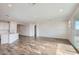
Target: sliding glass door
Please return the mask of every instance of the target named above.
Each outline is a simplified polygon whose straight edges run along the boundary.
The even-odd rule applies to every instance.
[[[74,23],[75,21],[74,25],[75,23],[74,30],[74,39],[75,43],[74,41],[76,47],[79,48],[79,20],[75,20]]]

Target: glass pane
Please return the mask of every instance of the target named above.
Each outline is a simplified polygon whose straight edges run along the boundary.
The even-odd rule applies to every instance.
[[[78,30],[79,30],[79,21],[75,21],[75,29]]]

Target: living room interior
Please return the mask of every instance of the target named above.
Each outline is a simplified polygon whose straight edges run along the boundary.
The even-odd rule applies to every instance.
[[[77,3],[0,3],[0,55],[65,55],[69,54],[70,55],[74,55],[79,54],[79,4]]]

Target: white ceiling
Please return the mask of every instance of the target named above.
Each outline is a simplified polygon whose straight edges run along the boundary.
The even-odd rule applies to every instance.
[[[8,4],[0,4],[0,20],[12,20],[16,21],[29,22],[35,22],[46,21],[51,20],[49,21],[58,20],[56,21],[61,20],[66,20],[66,19],[70,14],[71,13],[72,13],[74,9],[77,4],[71,3],[38,3],[34,4],[28,3],[23,4],[21,3],[18,4],[18,3],[14,4],[10,4],[13,6],[9,7],[8,8]]]

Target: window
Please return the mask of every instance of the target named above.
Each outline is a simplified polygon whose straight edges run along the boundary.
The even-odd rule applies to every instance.
[[[75,29],[78,30],[79,30],[79,21],[75,21]]]

